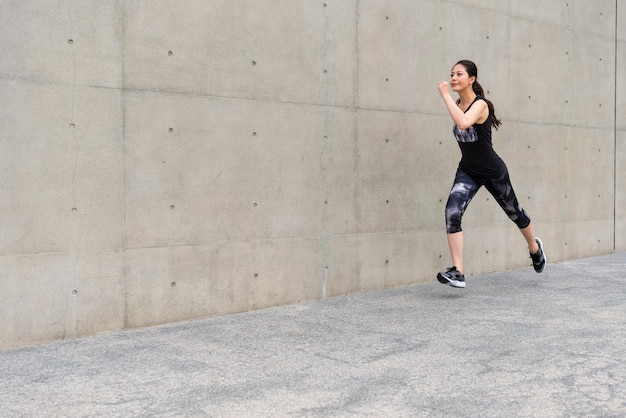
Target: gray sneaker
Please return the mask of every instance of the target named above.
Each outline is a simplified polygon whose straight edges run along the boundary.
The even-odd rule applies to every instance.
[[[539,250],[534,254],[530,253],[530,257],[532,260],[533,266],[536,272],[540,273],[544,271],[547,261],[543,248],[543,244],[539,238],[535,238],[535,240],[539,246]]]
[[[445,272],[440,272],[437,274],[437,278],[440,283],[449,285],[456,288],[465,288],[466,286],[464,275],[457,270],[455,266],[450,268]]]

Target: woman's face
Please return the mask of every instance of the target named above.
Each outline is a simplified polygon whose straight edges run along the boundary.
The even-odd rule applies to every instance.
[[[467,71],[463,65],[458,64],[453,67],[450,76],[450,85],[453,91],[458,92],[466,88],[471,87],[471,85],[474,81],[476,77],[469,77]]]

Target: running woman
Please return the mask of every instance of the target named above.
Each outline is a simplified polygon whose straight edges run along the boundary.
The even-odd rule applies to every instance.
[[[468,205],[482,185],[488,190],[507,215],[517,226],[527,242],[534,269],[538,274],[544,270],[546,263],[546,258],[541,240],[535,236],[531,219],[518,202],[509,178],[508,170],[503,160],[497,155],[492,146],[491,133],[492,126],[496,131],[502,122],[496,117],[493,104],[485,98],[484,92],[477,80],[477,67],[472,61],[461,60],[451,69],[450,82],[442,81],[438,83],[438,90],[454,123],[453,132],[461,151],[462,156],[456,172],[456,176],[447,201],[445,212],[447,237],[453,265],[447,271],[437,273],[438,282],[459,288],[465,288],[466,284],[463,272],[463,235],[461,225],[463,215]],[[449,87],[460,97],[455,101],[450,94]]]

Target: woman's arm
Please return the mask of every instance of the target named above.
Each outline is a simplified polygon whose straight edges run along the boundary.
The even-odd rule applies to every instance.
[[[460,109],[450,94],[448,87],[448,82],[442,81],[438,84],[438,89],[443,99],[449,113],[454,122],[460,129],[465,130],[467,129],[476,123],[483,123],[487,118],[489,114],[488,106],[484,100],[479,100],[465,113]]]

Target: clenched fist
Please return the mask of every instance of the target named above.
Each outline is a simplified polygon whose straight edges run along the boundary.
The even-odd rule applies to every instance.
[[[449,83],[445,81],[440,81],[438,84],[438,89],[439,93],[443,96],[446,94],[449,94],[449,87],[448,89]]]

